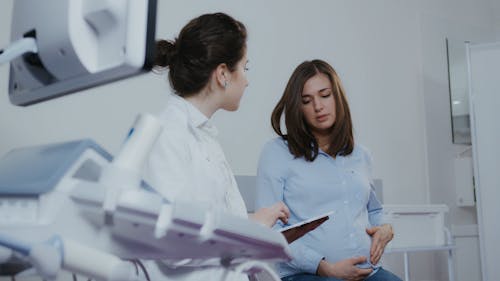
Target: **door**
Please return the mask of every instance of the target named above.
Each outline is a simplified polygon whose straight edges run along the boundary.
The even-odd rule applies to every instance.
[[[471,117],[471,127],[475,182],[477,201],[477,207],[482,274],[483,280],[497,280],[500,275],[500,266],[498,266],[498,253],[500,253],[500,210],[500,43],[493,44],[474,44],[468,45],[469,78],[470,84],[469,89]]]

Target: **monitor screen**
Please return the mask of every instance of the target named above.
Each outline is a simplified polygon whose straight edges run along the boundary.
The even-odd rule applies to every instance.
[[[11,61],[9,83],[9,99],[15,105],[25,106],[45,101],[92,87],[146,72],[151,69],[154,58],[156,16],[157,0],[43,0],[15,0],[12,19],[11,42],[28,37],[34,38],[38,49],[37,53],[27,53]]]

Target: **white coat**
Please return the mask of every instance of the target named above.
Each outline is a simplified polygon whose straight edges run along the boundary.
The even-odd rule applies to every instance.
[[[169,201],[181,200],[185,201],[200,202],[216,207],[238,216],[247,218],[247,211],[233,175],[222,150],[216,138],[217,130],[213,125],[210,120],[188,101],[173,94],[169,99],[167,106],[158,116],[163,126],[163,130],[153,147],[144,169],[144,178],[152,187]],[[152,280],[176,280],[180,281],[215,280],[220,280],[224,274],[224,270],[219,268],[202,269],[196,268],[167,268],[159,262],[148,262],[147,267]],[[231,280],[249,280],[245,275],[231,277]]]

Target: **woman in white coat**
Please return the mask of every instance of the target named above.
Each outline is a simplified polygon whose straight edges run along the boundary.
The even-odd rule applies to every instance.
[[[246,28],[242,23],[223,13],[215,13],[202,15],[190,21],[181,31],[174,41],[158,40],[155,67],[161,69],[168,69],[168,77],[175,94],[170,97],[167,106],[159,115],[164,130],[152,149],[145,168],[145,179],[163,196],[169,201],[184,200],[207,203],[235,215],[247,218],[247,211],[231,170],[216,138],[217,130],[210,119],[215,112],[220,109],[231,111],[237,110],[244,91],[248,84],[246,76],[247,67],[246,44]],[[220,280],[224,273],[222,269],[180,268],[175,269],[163,266],[159,261],[156,268],[163,272],[163,280]],[[257,210],[250,218],[268,226],[274,225],[277,220],[287,221],[289,214],[288,208],[281,202],[269,207]],[[245,280],[247,276],[237,276],[236,280]]]

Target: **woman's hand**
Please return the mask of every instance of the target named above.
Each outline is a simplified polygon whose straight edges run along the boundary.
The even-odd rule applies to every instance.
[[[366,257],[354,257],[348,259],[342,260],[336,263],[330,263],[325,260],[321,260],[318,267],[317,271],[317,275],[327,277],[333,277],[344,280],[349,281],[356,281],[363,280],[374,270],[370,268],[363,269],[356,266],[358,264],[366,262]]]
[[[282,222],[286,224],[290,215],[290,212],[287,206],[283,202],[279,202],[269,207],[266,207],[259,209],[249,216],[249,218],[260,223],[265,225],[271,227],[275,224],[278,219],[282,221]]]
[[[386,247],[387,243],[391,241],[394,235],[392,227],[390,224],[386,224],[374,227],[366,229],[366,231],[372,238],[372,243],[370,251],[370,262],[374,265],[378,263]]]

